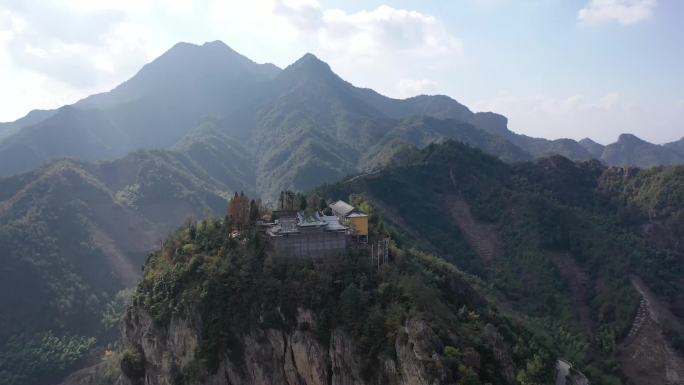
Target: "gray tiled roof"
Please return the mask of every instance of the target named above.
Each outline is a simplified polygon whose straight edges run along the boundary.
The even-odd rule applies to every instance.
[[[337,216],[324,216],[317,213],[313,213],[299,212],[295,218],[282,218],[276,221],[276,223],[271,225],[267,231],[272,236],[278,236],[286,234],[294,234],[299,233],[301,228],[320,228],[329,231],[343,231],[347,229],[347,227],[341,224]]]
[[[355,207],[341,200],[337,200],[339,201],[333,203],[329,206],[336,215],[345,217],[355,211]]]

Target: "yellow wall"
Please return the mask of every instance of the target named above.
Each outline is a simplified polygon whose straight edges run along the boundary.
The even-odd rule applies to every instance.
[[[369,217],[366,216],[362,217],[354,217],[350,218],[351,222],[351,226],[354,232],[358,235],[362,235],[367,236],[368,234],[368,218]]]

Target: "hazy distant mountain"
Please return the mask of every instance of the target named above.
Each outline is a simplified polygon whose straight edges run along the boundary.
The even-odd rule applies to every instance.
[[[588,138],[582,139],[579,143],[591,154],[593,158],[600,159],[609,165],[618,166],[634,166],[647,168],[658,165],[663,165],[684,164],[684,139],[663,145],[658,145],[647,142],[631,134],[624,134],[619,137],[617,142],[605,146],[595,142]]]
[[[33,125],[25,127],[15,134],[0,142],[0,168],[7,174],[20,171],[28,171],[45,162],[60,157],[69,156],[86,160],[109,159],[123,155],[122,148],[130,148],[129,139],[119,127],[115,126],[105,113],[98,109],[80,110],[71,106],[66,106],[57,110],[49,117]]]
[[[405,131],[410,122],[407,117],[429,114],[444,117],[458,116],[462,118],[473,115],[469,110],[451,99],[443,96],[424,96],[403,100],[387,98],[370,90],[355,87],[335,74],[328,65],[310,53],[283,70],[255,100],[246,118],[239,114],[226,117],[222,123],[230,133],[246,122],[240,135],[247,135],[242,141],[254,149],[257,161],[257,190],[266,196],[272,196],[283,188],[308,189],[323,183],[335,181],[346,175],[370,168],[380,159],[388,159],[384,144],[391,141],[423,147],[432,141],[449,138],[466,140],[469,144],[498,151],[499,142],[503,147],[500,156],[507,159],[520,160],[530,158],[525,153],[503,139],[490,135],[461,120],[442,121],[432,118],[413,125],[413,135],[406,135]]]
[[[665,146],[656,145],[645,141],[631,134],[621,134],[617,142],[606,146],[601,159],[610,165],[629,165],[641,167],[650,167],[658,165],[663,165],[684,164],[684,156],[673,149]]]
[[[523,135],[517,135],[510,140],[525,150],[535,157],[544,157],[554,155],[561,155],[573,160],[584,160],[593,159],[592,155],[577,142],[571,139],[562,139],[550,140],[538,138],[534,138]]]
[[[207,42],[200,46],[188,43],[178,43],[159,57],[143,67],[135,76],[108,92],[90,96],[75,104],[79,107],[104,107],[131,102],[159,99],[169,106],[176,106],[191,112],[199,112],[230,111],[236,107],[237,99],[245,96],[245,92],[249,93],[254,81],[272,79],[281,69],[271,64],[258,64],[233,50],[221,41]]]
[[[376,166],[378,161],[390,159],[393,151],[404,145],[425,146],[428,142],[447,138],[461,140],[508,161],[559,154],[574,160],[584,160],[599,156],[596,148],[591,149],[571,139],[548,140],[516,134],[508,129],[506,117],[491,112],[475,113],[446,95],[418,96],[402,100],[386,97],[370,89],[356,87],[337,76],[328,65],[309,53],[282,71],[271,64],[257,64],[218,41],[200,45],[179,43],[140,70],[136,75],[109,92],[90,96],[71,106],[52,111],[36,111],[17,121],[0,125],[0,136],[7,136],[0,144],[0,175],[9,175],[30,170],[52,159],[68,156],[86,160],[114,159],[136,149],[168,149],[181,144],[188,145],[188,135],[205,120],[212,119],[219,133],[242,152],[250,154],[255,181],[253,187],[266,197],[286,188],[307,189],[324,182],[332,182],[345,175]],[[608,160],[610,164],[637,165],[680,162],[676,157],[665,155],[640,160],[636,154],[620,154],[622,146],[612,146]],[[409,129],[411,119],[416,116],[432,117]]]
[[[441,95],[428,96],[422,95],[401,101],[385,98],[375,92],[368,96],[369,102],[390,116],[399,117],[404,117],[417,114],[422,114],[442,119],[452,119],[470,123],[476,127],[510,142],[514,144],[533,157],[540,157],[555,154],[559,154],[575,160],[585,160],[592,157],[577,142],[570,139],[549,140],[540,138],[534,138],[514,133],[507,128],[508,121],[506,117],[492,112],[482,112],[474,113],[466,107],[447,96]],[[499,156],[497,152],[490,152],[486,147],[476,146],[494,155]],[[521,160],[519,159],[512,159],[509,156],[508,160]]]
[[[396,127],[386,133],[374,147],[367,151],[366,156],[377,158],[364,166],[369,169],[384,165],[383,161],[378,161],[378,157],[387,159],[388,150],[384,147],[395,147],[399,142],[421,148],[435,142],[441,142],[447,138],[457,140],[472,147],[478,148],[490,154],[495,154],[504,161],[518,161],[531,160],[532,158],[529,154],[502,137],[477,128],[471,124],[453,119],[439,119],[424,115],[416,115],[401,120]]]
[[[604,149],[605,151],[605,146],[598,143],[594,141],[589,138],[585,138],[581,140],[580,139],[579,144],[596,159],[601,159]]]
[[[666,147],[674,150],[678,152],[683,155],[684,155],[684,137],[680,139],[680,140],[668,143],[664,145]]]
[[[22,128],[31,125],[35,124],[47,118],[56,112],[53,110],[32,110],[25,116],[13,122],[0,123],[0,141],[9,136],[16,133]]]
[[[109,92],[88,97],[69,107],[62,108],[52,113],[42,113],[23,129],[0,143],[0,175],[7,175],[30,170],[51,159],[68,156],[84,159],[111,159],[140,148],[169,148],[207,117],[227,114],[249,102],[251,94],[257,91],[262,83],[270,79],[279,72],[278,68],[269,64],[257,64],[237,53],[221,42],[213,42],[198,46],[180,42],[161,56],[145,66],[132,78]]]

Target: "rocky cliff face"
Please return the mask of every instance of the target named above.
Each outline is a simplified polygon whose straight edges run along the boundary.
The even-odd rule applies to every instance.
[[[418,317],[407,319],[394,341],[394,354],[385,354],[378,359],[379,365],[368,369],[361,360],[352,337],[341,328],[331,330],[327,346],[316,336],[317,322],[313,312],[303,309],[298,310],[297,327],[290,331],[256,328],[241,336],[222,354],[215,372],[198,368],[195,355],[200,341],[201,319],[173,319],[165,329],[158,329],[145,309],[133,308],[128,314],[122,328],[122,343],[129,356],[122,360],[121,367],[124,374],[117,380],[117,384],[146,385],[165,385],[195,383],[214,385],[259,385],[276,384],[291,385],[436,384],[447,383],[452,374],[449,359],[440,354],[444,349],[442,341],[428,324]],[[490,345],[502,366],[503,374],[510,384],[515,382],[513,362],[501,336],[493,325],[487,324],[486,329],[486,344]],[[480,355],[473,350],[464,352],[464,359],[475,367],[480,366]]]
[[[553,372],[552,351],[522,323],[499,312],[467,282],[463,274],[445,262],[428,255],[392,248],[391,260],[380,266],[369,263],[368,255],[353,252],[343,257],[333,266],[293,263],[263,255],[258,236],[249,232],[242,240],[227,238],[228,228],[225,222],[213,219],[182,228],[167,240],[160,251],[150,256],[135,296],[121,323],[121,336],[117,350],[108,361],[73,375],[65,384],[168,385],[193,384],[224,385],[266,385],[475,384],[480,383],[513,384],[521,376],[528,382],[547,383]]]
[[[589,381],[584,374],[579,371],[566,361],[562,360],[558,360],[556,364],[555,381],[555,385],[590,385]]]

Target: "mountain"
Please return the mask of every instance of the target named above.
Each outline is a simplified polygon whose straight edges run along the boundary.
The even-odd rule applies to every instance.
[[[66,159],[52,162],[31,172],[0,180],[0,242],[2,246],[0,280],[0,383],[17,385],[55,383],[60,375],[80,362],[92,339],[100,346],[112,340],[113,331],[102,326],[103,314],[116,299],[115,294],[122,289],[133,287],[140,278],[140,268],[150,251],[156,248],[168,233],[174,230],[186,219],[203,217],[208,214],[223,216],[229,194],[254,185],[254,177],[244,165],[253,161],[239,146],[217,133],[214,126],[207,124],[196,129],[173,151],[151,150],[134,152],[118,160],[94,163]]]
[[[465,275],[448,264],[428,255],[392,247],[392,259],[378,268],[364,252],[341,257],[327,268],[305,263],[294,263],[266,254],[263,245],[253,231],[244,232],[238,240],[226,236],[231,227],[223,220],[207,220],[185,226],[167,240],[164,247],[150,256],[132,302],[123,320],[119,351],[102,363],[74,374],[64,383],[139,384],[188,383],[237,384],[343,384],[489,383],[512,384],[522,381],[547,383],[553,378],[554,352],[544,339],[518,320],[501,313],[476,290]],[[371,237],[385,236],[375,217]]]
[[[184,154],[190,158],[200,169],[222,185],[227,187],[231,191],[241,191],[255,196],[256,177],[254,165],[256,161],[252,153],[237,141],[227,136],[219,127],[218,123],[214,121],[205,121],[184,137],[173,147],[174,151]]]
[[[402,118],[413,115],[425,115],[441,119],[451,119],[468,123],[495,136],[499,140],[503,139],[510,142],[529,154],[525,157],[539,157],[554,154],[562,155],[575,160],[585,160],[591,157],[578,143],[570,139],[550,140],[539,138],[534,138],[512,132],[507,127],[508,121],[506,117],[492,112],[482,112],[474,113],[469,109],[456,101],[444,95],[437,95],[431,96],[423,95],[400,101],[385,98],[375,93],[369,102],[390,116]],[[479,147],[489,153],[499,157],[498,152],[491,152],[484,147]],[[504,160],[519,160],[523,157],[508,158]]]
[[[683,138],[677,141],[671,142],[664,145],[666,147],[674,150],[678,152],[679,153],[684,155],[684,136]]]
[[[271,64],[257,64],[234,51],[220,41],[198,46],[180,42],[161,56],[145,66],[133,77],[109,92],[88,97],[72,105],[50,113],[42,113],[30,123],[23,119],[23,128],[0,143],[0,175],[6,176],[30,170],[53,158],[70,157],[86,160],[114,159],[137,149],[168,149],[208,116],[222,116],[246,104],[262,83],[273,78],[280,70]]]
[[[329,66],[312,55],[308,54],[280,72],[257,112],[252,139],[256,144],[256,152],[261,154],[258,170],[257,189],[272,196],[283,188],[309,189],[321,183],[334,181],[354,171],[359,154],[369,143],[372,138],[379,135],[385,126],[373,122],[383,118],[381,113],[364,103],[353,94],[354,88],[331,71]]]
[[[561,139],[551,140],[528,137],[524,135],[517,135],[513,141],[516,144],[528,152],[533,156],[538,158],[553,155],[560,155],[573,160],[588,160],[593,158],[592,155],[577,142],[571,139]]]
[[[228,384],[375,383],[552,383],[556,358],[556,373],[570,361],[577,366],[571,370],[580,382],[658,384],[677,381],[684,368],[684,292],[680,278],[684,268],[684,245],[681,241],[684,167],[660,167],[647,170],[608,167],[597,161],[573,162],[559,155],[510,165],[467,145],[448,140],[404,153],[389,167],[317,189],[311,194],[331,200],[349,198],[369,213],[370,241],[391,237],[390,259],[378,267],[361,248],[329,265],[287,262],[266,251],[255,230],[245,229],[238,239],[227,236],[231,224],[214,218],[185,225],[152,254],[123,321],[119,349],[99,364],[74,373],[64,384],[90,383],[151,384],[175,382]]]
[[[0,141],[0,175],[12,175],[0,179],[0,309],[0,382],[18,385],[50,383],[74,367],[83,366],[87,351],[112,341],[111,310],[123,315],[126,291],[140,279],[139,266],[150,257],[121,341],[133,349],[115,352],[134,380],[140,345],[151,372],[168,379],[178,373],[166,368],[163,353],[180,354],[178,346],[166,346],[165,332],[190,346],[206,346],[212,355],[178,357],[170,361],[199,376],[212,377],[204,359],[218,360],[235,383],[254,381],[248,373],[229,372],[243,360],[269,362],[249,373],[276,367],[275,373],[295,373],[296,380],[332,378],[344,364],[356,382],[368,382],[365,352],[381,352],[379,342],[368,338],[398,325],[358,324],[335,312],[335,324],[322,313],[340,307],[343,292],[351,282],[374,304],[357,315],[364,320],[400,318],[417,351],[406,353],[405,334],[389,335],[381,375],[400,383],[404,377],[431,381],[442,378],[466,381],[471,370],[481,380],[502,384],[533,367],[541,376],[557,356],[568,358],[599,383],[616,383],[625,377],[636,383],[665,383],[660,374],[681,371],[683,303],[682,292],[684,178],[681,167],[611,168],[592,158],[600,158],[609,165],[653,165],[682,163],[679,142],[658,146],[628,135],[604,148],[594,142],[532,138],[509,131],[506,117],[491,112],[477,113],[442,94],[395,100],[346,82],[311,53],[282,70],[267,64],[256,64],[218,41],[201,46],[179,43],[116,89],[52,111],[33,111],[20,120],[0,126],[8,136]],[[380,228],[397,242],[395,253],[407,258],[381,275],[362,266],[357,282],[345,276],[359,272],[351,265],[340,277],[280,267],[273,291],[298,295],[287,300],[304,310],[303,316],[262,312],[275,303],[250,284],[273,277],[261,273],[273,267],[256,249],[235,249],[229,262],[203,257],[220,251],[216,230],[226,225],[217,220],[201,222],[202,242],[186,242],[190,224],[168,239],[161,252],[148,254],[188,217],[223,216],[227,197],[239,191],[268,200],[284,189],[308,190],[327,183],[318,193],[332,200],[360,193]],[[249,330],[227,315],[222,300],[239,301],[253,293],[260,294],[247,318],[259,327]],[[260,360],[280,344],[300,360],[303,347],[324,352],[308,358],[326,370],[295,365],[284,356]],[[299,282],[324,285],[324,289],[305,285],[303,291],[326,294],[325,302],[300,302]],[[173,319],[190,325],[155,324],[172,303],[182,313]],[[236,334],[242,338],[236,346],[256,346],[254,352],[224,350]],[[541,332],[539,345],[523,346],[512,335],[530,336]],[[396,286],[409,292],[410,299],[384,298]],[[271,333],[270,320],[278,323],[281,333],[265,344],[259,339]],[[163,350],[151,352],[141,336],[150,335]],[[423,253],[435,254],[463,271],[437,263]],[[246,281],[232,281],[234,269],[244,269]],[[215,281],[241,284],[233,294]],[[392,365],[409,370],[393,378]],[[496,313],[511,311],[514,322]],[[352,351],[339,359],[337,348]],[[637,355],[646,348],[652,360]]]
[[[135,101],[160,99],[165,101],[169,107],[175,106],[194,113],[216,110],[220,107],[229,112],[234,107],[235,99],[249,91],[245,88],[253,85],[256,80],[272,79],[281,70],[272,64],[258,64],[233,50],[221,41],[207,42],[200,46],[187,43],[178,43],[159,57],[143,67],[134,77],[118,86],[109,92],[90,96],[75,104],[79,107],[106,107]]]
[[[111,159],[122,154],[119,149],[127,145],[127,139],[124,133],[111,123],[107,116],[99,110],[79,110],[71,106],[66,106],[59,109],[50,117],[34,125],[23,128],[17,133],[0,142],[0,159],[3,169],[27,171],[32,169],[46,161],[65,156],[72,156],[85,160]]]
[[[49,117],[55,113],[51,110],[31,110],[28,114],[21,118],[13,122],[8,122],[0,123],[0,141],[9,136],[14,134],[20,130],[21,128],[35,124]]]
[[[525,136],[509,131],[506,117],[491,112],[474,113],[465,106],[444,95],[421,95],[402,100],[386,97],[370,89],[356,87],[340,78],[328,65],[309,53],[282,71],[271,64],[257,64],[218,41],[198,45],[179,43],[140,70],[135,76],[108,92],[90,96],[72,105],[52,111],[34,111],[18,121],[0,126],[0,162],[0,175],[7,176],[31,170],[53,159],[71,157],[83,160],[113,160],[137,149],[172,149],[198,126],[207,121],[213,122],[226,138],[250,153],[255,162],[250,172],[256,175],[255,189],[267,200],[283,189],[307,190],[321,183],[332,182],[344,176],[376,167],[378,160],[391,158],[393,150],[405,145],[425,145],[425,138],[432,140],[454,139],[463,140],[507,161],[514,161],[559,154],[574,160],[586,160],[597,156],[575,141],[568,139],[550,140]],[[614,165],[641,165],[681,161],[665,155],[651,159],[620,153],[621,145],[614,145],[607,160]],[[406,136],[405,127],[417,116],[448,121],[419,125],[429,130],[414,137]],[[436,131],[428,126],[441,126]]]
[[[355,87],[334,74],[327,64],[309,53],[283,71],[269,65],[257,65],[218,41],[198,46],[180,43],[146,66],[136,75],[110,92],[91,96],[73,105],[54,111],[53,115],[26,127],[0,144],[0,174],[6,175],[30,169],[48,160],[65,156],[88,160],[114,159],[135,148],[175,148],[186,139],[192,129],[208,118],[218,125],[224,135],[252,155],[257,162],[249,172],[257,175],[255,187],[267,198],[286,188],[307,189],[367,168],[359,159],[385,157],[379,153],[368,154],[372,149],[383,150],[378,141],[399,140],[400,133],[386,135],[388,131],[405,129],[406,123],[401,120],[417,116],[430,116],[450,120],[447,124],[432,120],[431,125],[451,125],[451,129],[430,130],[419,135],[433,139],[470,137],[469,143],[494,151],[502,150],[501,156],[508,160],[528,159],[528,155],[498,137],[477,132],[468,122],[474,115],[464,106],[445,96],[420,96],[403,100],[387,98],[371,90]],[[424,146],[426,142],[403,137],[407,144]]]
[[[463,121],[452,119],[441,120],[420,115],[428,113],[446,117],[456,110],[460,114],[467,110],[451,99],[441,96],[412,98],[404,101],[387,98],[367,89],[356,88],[333,73],[329,66],[309,53],[283,71],[273,80],[274,84],[257,109],[251,142],[255,142],[260,161],[258,167],[257,190],[266,196],[273,196],[284,188],[306,190],[327,182],[333,182],[345,176],[375,165],[365,164],[366,160],[387,157],[383,153],[387,144],[400,142],[421,148],[432,141],[450,138],[462,139],[473,145],[485,147],[491,151],[501,151],[498,155],[511,160],[528,159],[528,155],[503,139],[486,133]],[[404,119],[396,112],[403,111]]]
[[[658,384],[673,380],[670,373],[684,373],[684,288],[679,276],[684,269],[681,214],[684,201],[684,167],[664,167],[647,170],[607,167],[596,161],[574,162],[559,156],[510,165],[469,147],[447,141],[404,156],[390,168],[319,189],[317,194],[331,200],[361,195],[389,227],[400,245],[415,247],[435,254],[485,282],[491,295],[500,303],[528,316],[532,324],[549,334],[564,357],[577,364],[593,383],[619,383],[621,377],[638,384]],[[648,350],[651,358],[645,361],[638,352]]]
[[[452,119],[438,119],[423,115],[417,115],[400,120],[396,126],[380,138],[377,144],[365,152],[369,160],[362,158],[361,162],[366,164],[366,169],[372,169],[384,166],[392,157],[392,151],[386,147],[395,147],[399,144],[409,145],[418,148],[423,148],[430,144],[448,139],[452,139],[482,150],[491,154],[496,154],[502,160],[512,162],[516,161],[531,160],[531,156],[527,153],[503,138],[477,128],[471,124]],[[376,160],[380,156],[382,160]]]
[[[673,142],[663,145],[658,145],[647,142],[631,134],[624,134],[619,137],[617,142],[604,146],[595,142],[588,138],[583,139],[579,143],[590,153],[593,158],[603,160],[606,164],[616,166],[633,166],[646,168],[661,165],[672,165],[683,164],[684,160],[684,139],[679,141]]]
[[[658,165],[663,165],[684,164],[684,156],[671,147],[656,145],[645,141],[631,134],[621,134],[617,142],[606,146],[602,158],[608,165],[628,165],[642,167],[650,167]]]
[[[585,150],[591,154],[593,158],[597,159],[601,159],[603,153],[606,147],[594,141],[589,138],[585,138],[581,140],[580,139],[579,143]]]

